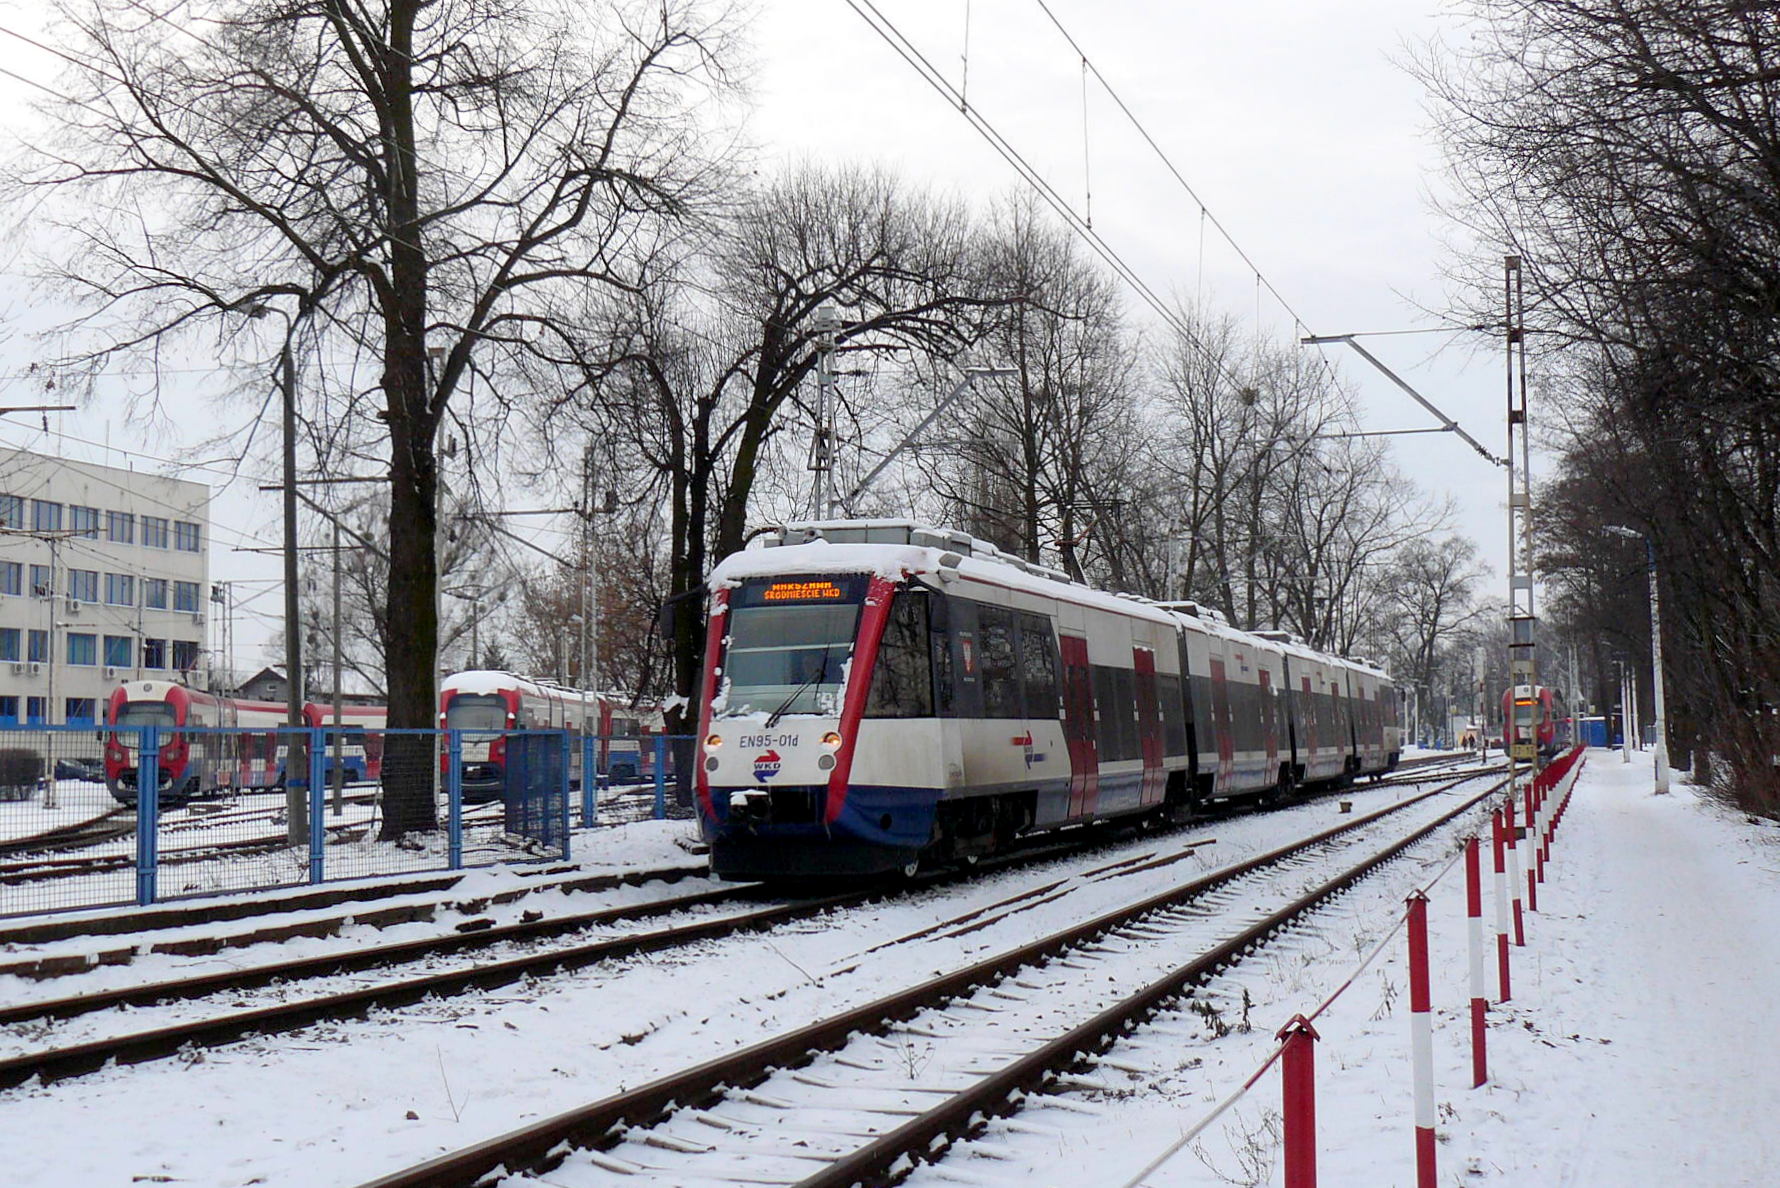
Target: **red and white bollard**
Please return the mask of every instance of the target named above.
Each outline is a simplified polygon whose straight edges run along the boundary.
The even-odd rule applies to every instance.
[[[1537,779],[1526,787],[1524,802],[1526,826],[1528,842],[1525,877],[1527,890],[1526,901],[1528,910],[1536,912],[1538,908],[1536,882],[1538,843],[1535,806],[1536,796],[1535,790]]]
[[[1505,847],[1503,813],[1498,807],[1492,814],[1492,841],[1495,893],[1498,978],[1498,1001],[1505,1002],[1510,1001],[1509,924],[1508,893],[1505,865]]]
[[[1419,889],[1408,898],[1409,968],[1417,1188],[1436,1188],[1437,1180],[1429,960],[1427,928],[1427,897]]]
[[[1467,839],[1465,846],[1468,945],[1470,970],[1470,1010],[1473,1074],[1473,1087],[1482,1086],[1487,1080],[1486,1040],[1487,978],[1483,939],[1481,862],[1479,838],[1474,835]]]
[[[1314,1045],[1319,1036],[1305,1016],[1298,1015],[1287,1023],[1276,1036],[1283,1042],[1282,1065],[1284,1152],[1284,1188],[1316,1188],[1316,1148]]]
[[[1516,807],[1514,798],[1511,794],[1506,800],[1505,811],[1505,842],[1507,853],[1507,869],[1509,890],[1512,902],[1513,936],[1515,946],[1525,946],[1523,906],[1521,891],[1521,869],[1517,842]]]

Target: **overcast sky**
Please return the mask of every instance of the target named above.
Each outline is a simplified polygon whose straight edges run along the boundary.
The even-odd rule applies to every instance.
[[[1166,4],[1133,0],[1046,0],[1094,65],[1128,104],[1214,215],[1315,333],[1411,329],[1436,324],[1422,309],[1446,310],[1442,241],[1455,235],[1429,208],[1441,168],[1418,84],[1398,65],[1409,47],[1452,31],[1438,0],[1356,0],[1343,6],[1298,0],[1249,0],[1242,4]],[[956,85],[964,80],[966,13],[969,18],[968,98],[1077,210],[1091,181],[1094,228],[1160,293],[1190,299],[1197,292],[1252,325],[1256,318],[1283,342],[1291,335],[1290,319],[1270,295],[1257,302],[1254,275],[1208,225],[1201,253],[1201,211],[1092,80],[1084,108],[1082,62],[1034,0],[879,0],[880,10]],[[916,180],[979,202],[1021,184],[1012,169],[842,0],[756,0],[751,134],[766,167],[800,159],[880,163]],[[1498,454],[1504,447],[1503,365],[1498,341],[1423,335],[1365,339],[1371,349]],[[1451,434],[1396,438],[1398,462],[1426,489],[1458,499],[1466,530],[1500,576],[1505,557],[1505,476]],[[229,551],[232,546],[276,541],[276,507],[247,480],[218,500],[212,578],[268,579],[276,563]],[[1344,348],[1328,348],[1361,393],[1367,429],[1429,426],[1430,416]],[[65,432],[166,457],[180,456],[176,441],[95,411],[61,418]],[[40,349],[16,333],[0,343],[0,402],[20,402],[18,375]],[[0,65],[46,82],[54,78],[49,62],[7,43]],[[26,30],[39,23],[35,0],[0,0],[0,23]],[[0,109],[16,134],[28,87],[0,77]],[[34,449],[49,444],[11,417],[0,440]],[[17,323],[32,301],[13,279],[4,311]],[[62,438],[63,447],[102,460],[102,455]],[[1151,316],[1133,296],[1132,312],[1142,322]],[[254,606],[275,611],[275,591]],[[244,623],[243,641],[264,633]],[[213,471],[186,476],[220,482]]]

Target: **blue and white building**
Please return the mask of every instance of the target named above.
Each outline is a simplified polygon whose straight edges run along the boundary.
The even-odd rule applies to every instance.
[[[0,723],[81,723],[99,720],[110,692],[126,679],[174,679],[207,686],[211,661],[204,646],[208,608],[208,489],[204,484],[0,447]]]

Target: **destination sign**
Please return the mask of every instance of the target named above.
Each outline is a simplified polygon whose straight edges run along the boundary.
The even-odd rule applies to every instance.
[[[810,580],[806,581],[786,581],[776,582],[766,587],[761,596],[764,602],[805,601],[837,601],[844,598],[843,590],[834,582],[827,580]]]

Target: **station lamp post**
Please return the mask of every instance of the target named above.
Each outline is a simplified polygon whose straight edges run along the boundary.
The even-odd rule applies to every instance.
[[[1642,539],[1646,547],[1648,580],[1650,593],[1653,678],[1653,709],[1655,721],[1655,794],[1667,794],[1670,789],[1670,767],[1667,747],[1659,588],[1654,544],[1649,534],[1621,525],[1606,525],[1602,531],[1629,539]]]

